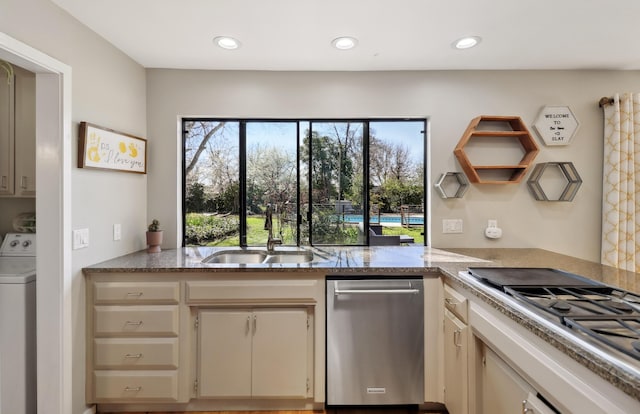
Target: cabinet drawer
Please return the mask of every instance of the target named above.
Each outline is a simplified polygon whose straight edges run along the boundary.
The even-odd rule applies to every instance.
[[[117,402],[150,400],[157,401],[177,401],[178,388],[177,371],[155,371],[132,372],[124,371],[97,371],[94,373],[95,395],[96,402],[112,401]]]
[[[317,302],[319,288],[317,280],[286,280],[271,279],[267,280],[227,280],[205,281],[186,281],[186,300],[188,304],[199,303],[227,303],[231,302],[238,303],[248,302],[253,303],[271,303],[275,302],[308,304]]]
[[[444,287],[444,301],[445,307],[457,316],[462,322],[467,323],[468,321],[468,302],[466,298],[461,294],[457,292],[451,287],[445,284]]]
[[[99,304],[133,303],[146,304],[156,303],[159,304],[177,304],[179,300],[179,282],[94,282],[94,303]]]
[[[178,338],[154,338],[116,339],[110,338],[108,339],[94,339],[94,369],[117,369],[121,370],[134,369],[145,369],[166,370],[177,369],[178,365]]]
[[[177,336],[179,331],[178,322],[178,306],[159,306],[94,306],[94,332],[96,336],[147,336],[151,335],[160,336]]]

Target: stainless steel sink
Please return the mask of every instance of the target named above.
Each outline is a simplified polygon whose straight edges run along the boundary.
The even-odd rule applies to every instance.
[[[276,251],[268,254],[263,263],[307,263],[313,261],[314,257],[313,252],[309,251]]]
[[[263,262],[267,256],[266,252],[257,250],[223,250],[214,253],[202,260],[202,263],[218,263],[241,264],[258,264]]]
[[[315,255],[310,251],[279,251],[269,252],[262,250],[253,250],[244,249],[240,250],[222,250],[214,253],[202,260],[202,263],[241,264],[254,264],[287,263],[307,263],[313,261]]]

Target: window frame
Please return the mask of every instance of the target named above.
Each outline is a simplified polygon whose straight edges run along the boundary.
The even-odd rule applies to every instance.
[[[397,122],[423,122],[423,127],[421,131],[423,139],[423,195],[422,200],[424,207],[423,226],[424,238],[423,245],[428,246],[429,239],[428,234],[429,201],[430,191],[428,191],[428,161],[430,121],[428,117],[410,117],[396,118],[392,117],[358,118],[247,118],[225,117],[181,117],[182,144],[182,184],[181,201],[182,247],[186,246],[186,176],[185,172],[186,164],[186,141],[188,132],[185,127],[185,122],[238,122],[238,162],[239,174],[238,178],[239,188],[238,192],[239,202],[239,247],[248,247],[246,242],[247,234],[246,220],[247,216],[246,188],[247,180],[246,127],[247,123],[296,123],[296,175],[297,179],[296,192],[297,226],[296,245],[300,246],[301,229],[303,222],[300,209],[301,181],[301,162],[306,162],[310,170],[310,160],[302,160],[300,127],[302,123],[308,123],[311,133],[313,123],[363,123],[363,146],[362,150],[363,174],[363,223],[369,223],[370,216],[370,124],[378,122],[392,123]],[[314,246],[312,236],[312,203],[309,203],[309,209],[307,213],[308,231],[310,236],[309,245]],[[365,230],[365,245],[347,245],[350,246],[370,246],[370,233]],[[312,188],[310,177],[307,177],[308,197],[312,201]],[[312,154],[312,143],[310,139],[309,146],[309,158]],[[326,243],[320,246],[331,246]]]

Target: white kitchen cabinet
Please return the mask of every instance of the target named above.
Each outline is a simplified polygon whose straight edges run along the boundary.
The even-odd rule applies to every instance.
[[[449,414],[467,414],[469,410],[468,406],[469,372],[468,366],[469,344],[470,339],[468,323],[468,301],[464,296],[456,291],[450,286],[445,283],[444,288],[444,385],[444,401]]]
[[[14,147],[15,143],[14,134],[15,121],[14,114],[14,90],[15,82],[14,77],[8,79],[4,76],[0,76],[0,195],[9,195],[13,194],[14,188]]]
[[[88,344],[88,373],[87,402],[175,402],[179,400],[179,339],[180,331],[178,302],[180,287],[177,281],[164,282],[96,282],[90,286],[90,302],[88,326],[90,334]]]
[[[533,414],[550,414],[554,412],[538,398],[534,389],[512,369],[489,347],[481,345],[482,363],[478,384],[477,382],[480,409],[479,413],[488,414],[518,414],[522,413]]]
[[[19,68],[15,68],[15,75],[9,84],[4,77],[0,78],[0,195],[18,197],[34,197],[36,190],[36,172],[35,163],[36,159],[35,136],[35,74]]]
[[[36,148],[35,127],[36,123],[35,116],[35,97],[36,83],[35,74],[18,69],[16,78],[15,115],[15,159],[14,166],[15,170],[14,187],[14,195],[18,197],[33,197],[36,193]]]
[[[325,341],[324,272],[244,272],[240,271],[182,272],[95,272],[85,268],[87,301],[86,404],[97,404],[97,412],[194,412],[285,410],[312,410],[323,405],[325,396]]]
[[[466,414],[468,411],[468,343],[469,329],[467,325],[461,321],[452,313],[445,309],[444,330],[444,347],[445,369],[444,375],[445,391],[445,404],[450,414]]]
[[[198,344],[198,393],[200,398],[306,398],[310,396],[312,356],[309,352],[309,345],[313,342],[312,327],[312,316],[306,308],[244,309],[201,309],[198,318],[199,335]]]

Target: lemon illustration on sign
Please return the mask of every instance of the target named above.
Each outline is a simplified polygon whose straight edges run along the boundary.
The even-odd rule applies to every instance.
[[[91,133],[89,137],[89,145],[87,149],[87,156],[90,161],[95,162],[99,162],[101,158],[98,151],[100,143],[100,137],[95,134],[96,133]]]
[[[138,151],[134,143],[130,143],[129,145],[129,149],[130,155],[132,158],[136,158],[138,154]]]
[[[121,141],[119,143],[119,150],[121,153],[125,153],[126,151],[126,147],[125,142]]]
[[[97,146],[93,146],[88,148],[87,155],[90,161],[95,162],[99,162],[100,160],[100,158]]]

